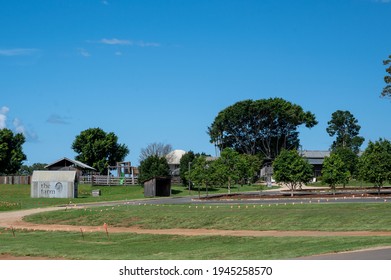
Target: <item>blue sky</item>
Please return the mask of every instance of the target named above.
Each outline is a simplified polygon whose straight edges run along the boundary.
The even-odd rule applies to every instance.
[[[359,121],[362,136],[369,140],[376,140],[380,137],[391,139],[390,100],[378,97],[384,85],[385,67],[381,62],[391,54],[391,0],[240,0],[234,1],[194,0],[85,0],[0,0],[0,128],[6,127],[25,134],[27,140],[23,148],[30,164],[37,162],[49,163],[64,156],[73,158],[75,154],[70,147],[76,136],[86,129],[98,126],[107,132],[114,132],[131,151],[127,159],[137,165],[140,149],[155,141],[171,144],[174,148],[214,154],[215,150],[206,132],[219,111],[240,100],[281,97],[299,105],[315,114],[320,124],[311,129],[302,128],[300,136],[303,149],[328,149],[333,140],[326,132],[327,123],[335,110],[349,110]]]

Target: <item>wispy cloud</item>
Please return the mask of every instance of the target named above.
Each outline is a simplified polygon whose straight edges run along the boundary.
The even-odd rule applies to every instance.
[[[101,3],[105,5],[109,5],[109,2],[106,0],[102,0]]]
[[[51,114],[47,120],[48,123],[54,124],[58,124],[65,125],[69,124],[68,120],[69,118],[61,116],[57,114],[52,114],[52,116]]]
[[[27,141],[33,142],[38,140],[38,136],[37,135],[33,130],[29,129],[27,129],[23,123],[19,118],[15,118],[13,121],[14,130],[16,133],[20,133],[24,135],[25,136]]]
[[[119,39],[115,38],[109,39],[104,38],[99,41],[100,43],[108,45],[126,45],[130,46],[147,47],[158,47],[162,45],[160,43],[152,42],[145,42],[142,40],[135,41],[133,40],[129,40]]]
[[[23,134],[26,138],[27,141],[37,141],[38,137],[36,133],[31,129],[27,129],[23,123],[19,118],[14,118],[12,122],[14,132]],[[4,106],[0,108],[0,129],[4,129],[7,128],[7,118],[8,112],[11,110],[6,106]]]
[[[78,48],[80,49],[77,49],[79,54],[84,57],[90,57],[91,55],[88,51],[82,48]]]
[[[110,45],[132,45],[133,43],[132,41],[128,40],[122,40],[114,38],[112,39],[107,39],[105,38],[100,40],[100,43]]]
[[[13,49],[0,49],[0,56],[27,56],[32,55],[38,52],[38,50],[37,49],[27,48],[15,48]]]
[[[5,106],[4,106],[0,108],[0,129],[2,129],[6,128],[7,113],[9,112],[9,108]]]

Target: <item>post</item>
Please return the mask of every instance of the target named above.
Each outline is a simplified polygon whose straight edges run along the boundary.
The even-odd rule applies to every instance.
[[[188,183],[189,195],[191,195],[191,185],[190,176],[191,166],[192,162],[189,162],[188,165]]]

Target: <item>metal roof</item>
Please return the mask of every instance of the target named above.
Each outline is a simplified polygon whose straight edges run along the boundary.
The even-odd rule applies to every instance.
[[[56,166],[62,166],[66,167],[70,166],[74,166],[78,167],[82,169],[96,170],[96,169],[88,165],[76,160],[73,160],[65,157],[45,166],[45,168],[48,168]]]
[[[310,159],[308,158],[319,159],[323,159],[330,156],[330,151],[311,150],[303,150],[305,151],[301,151],[301,155],[305,158]]]

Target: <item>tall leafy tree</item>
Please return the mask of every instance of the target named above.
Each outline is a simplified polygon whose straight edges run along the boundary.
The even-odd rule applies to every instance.
[[[361,146],[365,139],[358,134],[361,128],[358,124],[358,120],[348,111],[338,110],[332,114],[331,119],[328,123],[328,127],[326,129],[327,133],[331,136],[337,136],[331,147],[332,151],[338,148],[346,148],[358,153]]]
[[[189,166],[191,170],[191,165],[195,159],[196,156],[193,151],[189,151],[181,157],[180,162],[180,167],[179,165],[180,171],[180,177],[183,184],[183,185],[187,186],[189,182],[188,181]]]
[[[221,156],[216,160],[216,167],[220,175],[221,180],[227,183],[228,193],[231,193],[231,189],[232,185],[238,181],[240,177],[240,171],[239,167],[241,163],[240,154],[236,151],[230,148],[226,148],[221,152]]]
[[[275,160],[273,163],[273,177],[277,182],[286,184],[290,188],[291,192],[291,196],[293,196],[296,189],[301,189],[302,185],[308,182],[312,179],[313,175],[313,170],[311,165],[304,158],[300,156],[297,150],[283,150]]]
[[[72,149],[77,153],[76,159],[97,169],[100,173],[105,174],[107,173],[107,167],[116,165],[116,162],[122,162],[129,152],[128,147],[124,144],[118,144],[118,137],[112,132],[107,133],[100,128],[91,128],[81,132],[75,139],[72,145]]]
[[[380,195],[380,190],[384,183],[391,180],[391,142],[384,139],[380,139],[375,142],[370,141],[367,147],[359,159],[359,170],[361,178],[366,181],[374,184],[374,186],[378,188],[378,192]]]
[[[156,155],[151,155],[141,162],[139,168],[139,181],[142,183],[154,177],[158,177],[162,176],[165,177],[170,175],[170,171],[168,163],[166,158],[164,157],[160,157]]]
[[[389,55],[388,59],[384,60],[383,63],[385,66],[389,66],[386,69],[387,74],[384,78],[386,85],[383,89],[381,93],[381,96],[386,97],[391,97],[391,55]]]
[[[205,155],[201,155],[197,157],[196,157],[192,165],[188,179],[190,179],[192,183],[193,183],[198,187],[199,196],[200,194],[200,187],[202,187],[206,189],[206,190],[208,194],[208,186],[209,186],[213,183],[214,183],[215,176],[217,173],[215,162],[208,161],[206,156]]]
[[[276,157],[282,149],[297,149],[299,145],[299,135],[297,128],[302,125],[311,128],[317,124],[315,116],[309,111],[305,112],[302,107],[280,98],[269,98],[271,99],[249,100],[240,101],[219,112],[214,121],[208,129],[208,133],[210,137],[210,142],[215,143],[222,151],[225,148],[232,148],[238,152],[253,155],[260,154],[267,159],[272,159]]]
[[[326,157],[323,164],[322,173],[322,180],[329,185],[335,195],[336,185],[339,184],[344,184],[344,186],[348,182],[350,177],[350,173],[347,166],[340,156],[340,155],[336,153],[331,153],[330,157]]]
[[[341,159],[352,177],[357,177],[358,173],[358,161],[359,157],[357,153],[348,148],[344,148],[340,147],[342,148],[337,148],[332,151],[331,154],[337,154]]]
[[[16,174],[21,167],[23,161],[27,159],[26,155],[24,154],[22,146],[25,142],[25,138],[22,133],[18,133],[14,134],[10,129],[4,128],[0,130],[0,174],[8,175],[11,174]]]

